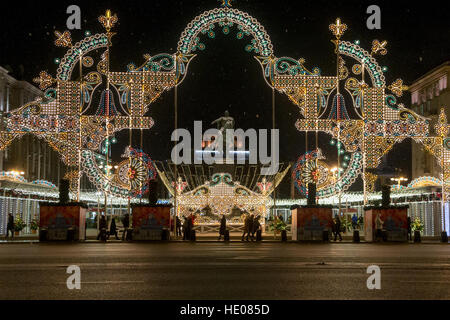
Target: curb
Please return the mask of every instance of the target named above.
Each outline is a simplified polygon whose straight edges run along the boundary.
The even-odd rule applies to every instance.
[[[130,241],[112,240],[105,242],[98,240],[91,240],[68,242],[64,241],[42,242],[38,240],[26,240],[4,241],[0,241],[0,245],[17,244],[93,244],[120,244],[135,243],[148,244],[188,243],[221,243],[225,244],[238,243],[256,244],[271,243],[300,244],[324,245],[347,244],[384,245],[445,245],[450,243],[432,242],[423,242],[419,243],[409,242],[368,242],[362,241],[358,243],[351,241],[334,242],[334,241],[327,242],[317,241],[289,241],[283,242],[279,240],[246,241],[236,240],[227,241],[207,240],[188,241],[182,240],[156,241]]]

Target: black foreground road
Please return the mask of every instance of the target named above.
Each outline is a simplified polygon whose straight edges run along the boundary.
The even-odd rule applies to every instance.
[[[450,299],[450,246],[443,244],[321,244],[271,243],[100,243],[78,244],[0,244],[0,299],[191,299],[197,300],[225,299],[276,299]],[[69,265],[78,265],[81,270],[81,290],[68,290],[66,283],[69,274],[65,272]],[[368,290],[366,283],[369,276],[366,272],[369,265],[378,265],[381,269],[381,290]]]

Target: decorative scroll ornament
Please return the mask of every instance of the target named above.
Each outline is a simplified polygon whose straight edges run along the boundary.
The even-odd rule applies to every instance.
[[[378,54],[382,55],[386,55],[387,54],[387,50],[386,47],[388,43],[387,41],[383,41],[381,42],[378,40],[374,40],[372,43],[372,55]]]

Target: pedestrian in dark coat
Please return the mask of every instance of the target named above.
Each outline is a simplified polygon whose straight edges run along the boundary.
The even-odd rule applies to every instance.
[[[111,235],[115,235],[116,240],[119,240],[118,236],[117,229],[115,221],[115,218],[112,218],[110,228],[110,230],[108,236],[108,240]]]
[[[183,225],[183,240],[190,240],[191,236],[192,221],[191,217],[185,217],[185,219]]]
[[[249,241],[249,236],[251,236],[252,228],[253,230],[253,215],[251,214],[247,216],[244,223],[244,232],[242,236],[242,241],[244,241],[245,234],[246,236],[247,234],[246,241]]]
[[[411,222],[411,218],[409,217],[407,217],[407,230],[410,242],[411,240],[412,242],[412,235]]]
[[[11,232],[11,238],[14,239],[14,230],[15,226],[14,221],[14,217],[10,214],[8,214],[7,231],[6,238],[8,238],[10,230]]]
[[[98,240],[99,240],[103,232],[106,232],[107,227],[107,223],[106,219],[104,215],[102,215],[99,222],[99,233],[97,239]]]
[[[360,230],[363,230],[364,220],[363,221],[363,216],[359,216],[358,221],[359,226]]]
[[[221,238],[223,235],[225,239],[226,228],[227,230],[226,225],[226,219],[225,215],[222,215],[221,221],[220,221],[219,238],[218,240],[221,240]]]
[[[176,234],[177,236],[181,236],[182,232],[181,233],[182,225],[181,221],[178,216],[176,216]]]
[[[261,225],[259,221],[260,217],[261,216],[258,216],[254,218],[253,223],[252,229],[252,233],[251,237],[253,241],[254,239],[255,233],[260,229]]]
[[[126,239],[126,235],[127,235],[130,224],[129,219],[129,214],[125,214],[125,215],[122,221],[123,227],[124,228],[122,236],[122,240]]]
[[[358,219],[356,215],[357,214],[353,214],[352,219],[352,226],[353,230],[356,230],[358,226]]]
[[[244,224],[243,228],[242,241],[244,241],[244,238],[246,234],[248,238],[249,226],[249,221],[250,215],[246,215],[244,219]]]
[[[334,241],[335,241],[337,240],[337,236],[339,236],[340,241],[342,241],[341,230],[341,222],[339,216],[336,216],[335,229]]]

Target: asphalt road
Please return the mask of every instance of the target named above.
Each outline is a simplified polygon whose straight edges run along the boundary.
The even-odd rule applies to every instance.
[[[276,299],[450,299],[450,246],[442,244],[351,244],[233,243],[100,243],[78,244],[0,244],[0,299],[192,299],[196,300],[213,299]],[[69,265],[78,265],[81,270],[81,290],[69,290],[65,284],[69,275],[65,272]],[[369,265],[378,265],[381,269],[381,290],[368,290],[366,283],[369,276],[366,272]]]

